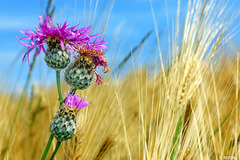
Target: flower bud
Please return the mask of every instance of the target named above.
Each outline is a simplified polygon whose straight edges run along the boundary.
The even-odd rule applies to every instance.
[[[93,62],[92,58],[90,57],[79,55],[73,63],[69,65],[65,72],[65,80],[72,88],[79,89],[85,89],[89,87],[92,83],[94,78],[95,65]]]
[[[77,95],[70,95],[68,94],[65,101],[61,107],[55,114],[53,119],[51,122],[50,130],[53,136],[59,141],[63,141],[67,140],[71,138],[75,135],[77,128],[76,119],[78,111],[82,108],[89,106],[88,101],[87,103],[86,98],[84,99],[79,98],[79,96]]]

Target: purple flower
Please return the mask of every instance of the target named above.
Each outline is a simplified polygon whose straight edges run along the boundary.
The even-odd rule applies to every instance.
[[[71,94],[66,94],[65,92],[66,98],[66,99],[64,103],[69,106],[79,108],[77,109],[81,109],[86,107],[90,105],[86,100],[86,96],[83,100],[83,97],[82,99],[78,96],[80,95],[73,95],[73,93]]]
[[[30,29],[28,30],[23,29],[23,31],[19,31],[22,33],[27,36],[20,39],[19,42],[25,46],[30,48],[26,53],[23,58],[23,62],[25,59],[27,55],[28,57],[28,62],[30,66],[29,58],[29,54],[33,49],[38,48],[38,52],[35,57],[39,55],[42,50],[45,52],[44,44],[51,44],[51,42],[59,42],[64,51],[66,47],[72,49],[74,45],[78,44],[82,44],[84,45],[94,36],[90,36],[90,31],[91,27],[92,26],[79,29],[77,29],[78,25],[68,28],[67,19],[63,25],[59,24],[58,25],[54,25],[54,24],[50,17],[45,15],[44,21],[40,15],[39,17],[40,25],[36,25],[35,28],[36,28],[34,33]],[[21,41],[22,40],[23,40],[26,39],[30,40],[30,44],[26,44]]]
[[[88,56],[92,58],[96,68],[100,66],[104,67],[104,73],[107,73],[109,70],[108,64],[105,58],[104,53],[106,48],[109,48],[103,44],[105,44],[107,43],[104,39],[104,37],[100,42],[100,40],[96,38],[94,42],[90,42],[90,40],[88,40],[88,43],[86,43],[74,45],[74,49],[81,55]],[[96,78],[97,76],[96,81],[98,84],[102,84],[103,82],[101,77],[95,70]],[[92,36],[92,37],[96,37],[100,36],[100,34]],[[77,57],[78,56],[74,57],[77,58]]]

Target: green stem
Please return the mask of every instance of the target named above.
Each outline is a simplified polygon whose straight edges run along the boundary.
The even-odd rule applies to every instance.
[[[45,160],[48,153],[50,147],[53,139],[53,135],[51,134],[49,138],[48,143],[46,147],[43,155],[41,160]]]
[[[60,77],[60,70],[56,70],[56,74],[57,86],[59,98],[60,104],[60,107],[63,101],[61,90]],[[51,133],[51,137],[50,135],[49,140],[43,155],[42,158],[42,160],[45,160],[47,155],[53,139],[53,135]]]
[[[56,145],[56,147],[50,159],[50,160],[54,160],[53,159],[59,148],[61,144],[61,141],[58,141]]]
[[[214,136],[219,130],[221,126],[222,128],[222,125],[225,123],[232,113],[237,107],[240,103],[240,101],[238,101],[238,102],[234,107],[229,113],[226,117],[221,123],[218,127],[214,132]],[[209,143],[213,136],[211,136],[208,141],[207,144]]]
[[[181,114],[178,121],[176,130],[175,135],[173,141],[173,150],[171,155],[170,160],[173,160],[175,158],[176,154],[176,149],[178,145],[178,138],[181,132],[183,117],[183,115]]]
[[[60,105],[63,100],[61,90],[60,77],[60,71],[62,70],[56,70],[56,76],[57,82],[57,86],[59,97]]]
[[[240,101],[238,101],[238,102],[235,106],[226,117],[221,123],[219,127],[214,131],[214,135],[218,132],[219,128],[223,125],[232,113],[237,107],[240,103]]]

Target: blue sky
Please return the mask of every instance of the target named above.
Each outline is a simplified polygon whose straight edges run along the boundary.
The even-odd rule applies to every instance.
[[[14,61],[15,58],[23,47],[17,40],[16,36],[20,37],[24,36],[18,31],[24,28],[34,28],[34,26],[38,21],[38,15],[43,15],[47,4],[47,0],[25,0],[23,1],[15,0],[9,1],[2,1],[0,8],[0,40],[1,44],[0,51],[0,72],[7,76],[3,78],[12,79],[10,83],[18,82],[21,87],[29,70],[27,62],[26,61],[23,65],[21,61],[23,55],[22,55]],[[124,42],[117,60],[121,61],[133,47],[137,45],[143,36],[150,30],[154,30],[154,26],[151,9],[150,2],[149,0],[115,0],[109,20],[108,25],[104,33],[107,41],[110,41],[109,45],[109,50],[106,55],[107,58],[110,62],[113,58],[113,55],[108,52],[113,52],[117,50],[118,45]],[[57,23],[61,23],[67,18],[70,25],[80,24],[81,27],[91,24],[86,22],[89,4],[89,0],[55,0],[52,4],[56,6],[54,21]],[[161,38],[162,42],[166,40],[168,35],[167,30],[172,30],[171,26],[175,19],[177,7],[177,0],[152,0],[153,6],[157,21],[159,31],[162,31],[163,35]],[[44,64],[43,53],[37,60],[37,64],[33,76],[33,81],[39,82],[45,86],[46,79],[51,82],[56,79],[53,78],[55,74]],[[98,0],[98,6],[97,13],[95,16],[96,22],[93,26],[95,34],[99,32],[97,23],[103,17],[101,13],[101,8],[103,8],[105,0]],[[187,1],[181,0],[180,23],[183,27],[184,17],[187,11]],[[155,38],[155,33],[153,33],[148,40],[147,44],[151,45]],[[239,10],[240,6],[240,2],[237,0],[232,10]],[[167,6],[169,24],[170,28],[167,28],[166,7]],[[91,10],[93,10],[95,6],[96,0],[93,0]],[[235,40],[239,42],[240,33],[235,36]],[[111,7],[111,1],[107,0],[107,8]],[[85,13],[84,10],[84,3],[85,5]],[[91,13],[91,18],[93,15],[91,11]]]

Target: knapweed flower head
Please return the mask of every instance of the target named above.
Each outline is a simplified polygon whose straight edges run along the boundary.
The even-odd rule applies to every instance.
[[[69,106],[72,107],[76,107],[78,110],[86,107],[90,105],[86,100],[86,96],[83,100],[83,97],[82,99],[78,96],[80,95],[73,95],[73,93],[71,94],[66,94],[65,92],[66,98],[66,99],[64,103],[64,104]]]
[[[105,44],[107,43],[104,39],[100,40],[96,38],[97,39],[93,42],[90,42],[90,39],[88,43],[83,43],[79,45],[75,45],[74,48],[79,54],[79,55],[75,57],[77,59],[82,56],[90,57],[92,60],[94,65],[95,71],[94,71],[96,75],[96,79],[95,79],[98,84],[102,84],[103,82],[101,76],[96,72],[96,68],[102,66],[104,69],[104,73],[107,73],[109,70],[108,64],[105,58],[104,53],[106,48],[108,48]],[[99,36],[100,34],[96,35]]]
[[[73,95],[73,93],[71,94],[66,94],[66,99],[64,103],[61,107],[55,114],[53,120],[51,121],[50,130],[53,136],[59,141],[63,141],[67,140],[71,138],[75,135],[77,128],[77,119],[76,119],[78,111],[83,108],[89,106],[88,102],[86,101],[86,97],[83,99],[82,99],[77,95]]]
[[[45,16],[44,20],[40,15],[39,18],[40,25],[37,24],[35,27],[36,28],[34,32],[29,29],[30,30],[23,29],[23,31],[19,31],[22,33],[27,36],[22,38],[18,39],[20,43],[24,45],[25,46],[30,48],[26,53],[23,58],[23,62],[25,59],[27,55],[28,59],[28,62],[30,66],[29,57],[29,53],[33,51],[36,48],[38,48],[38,52],[35,57],[39,55],[41,51],[46,52],[44,45],[47,43],[49,47],[50,47],[57,44],[61,46],[62,50],[65,50],[66,47],[71,49],[73,45],[79,44],[83,44],[87,41],[91,39],[90,32],[91,27],[87,27],[79,29],[78,30],[78,25],[72,27],[68,27],[67,21],[67,19],[63,25],[61,24],[55,25],[51,19],[50,16],[45,15]],[[21,41],[22,40],[23,40],[26,39],[30,40],[30,44],[26,44]]]

